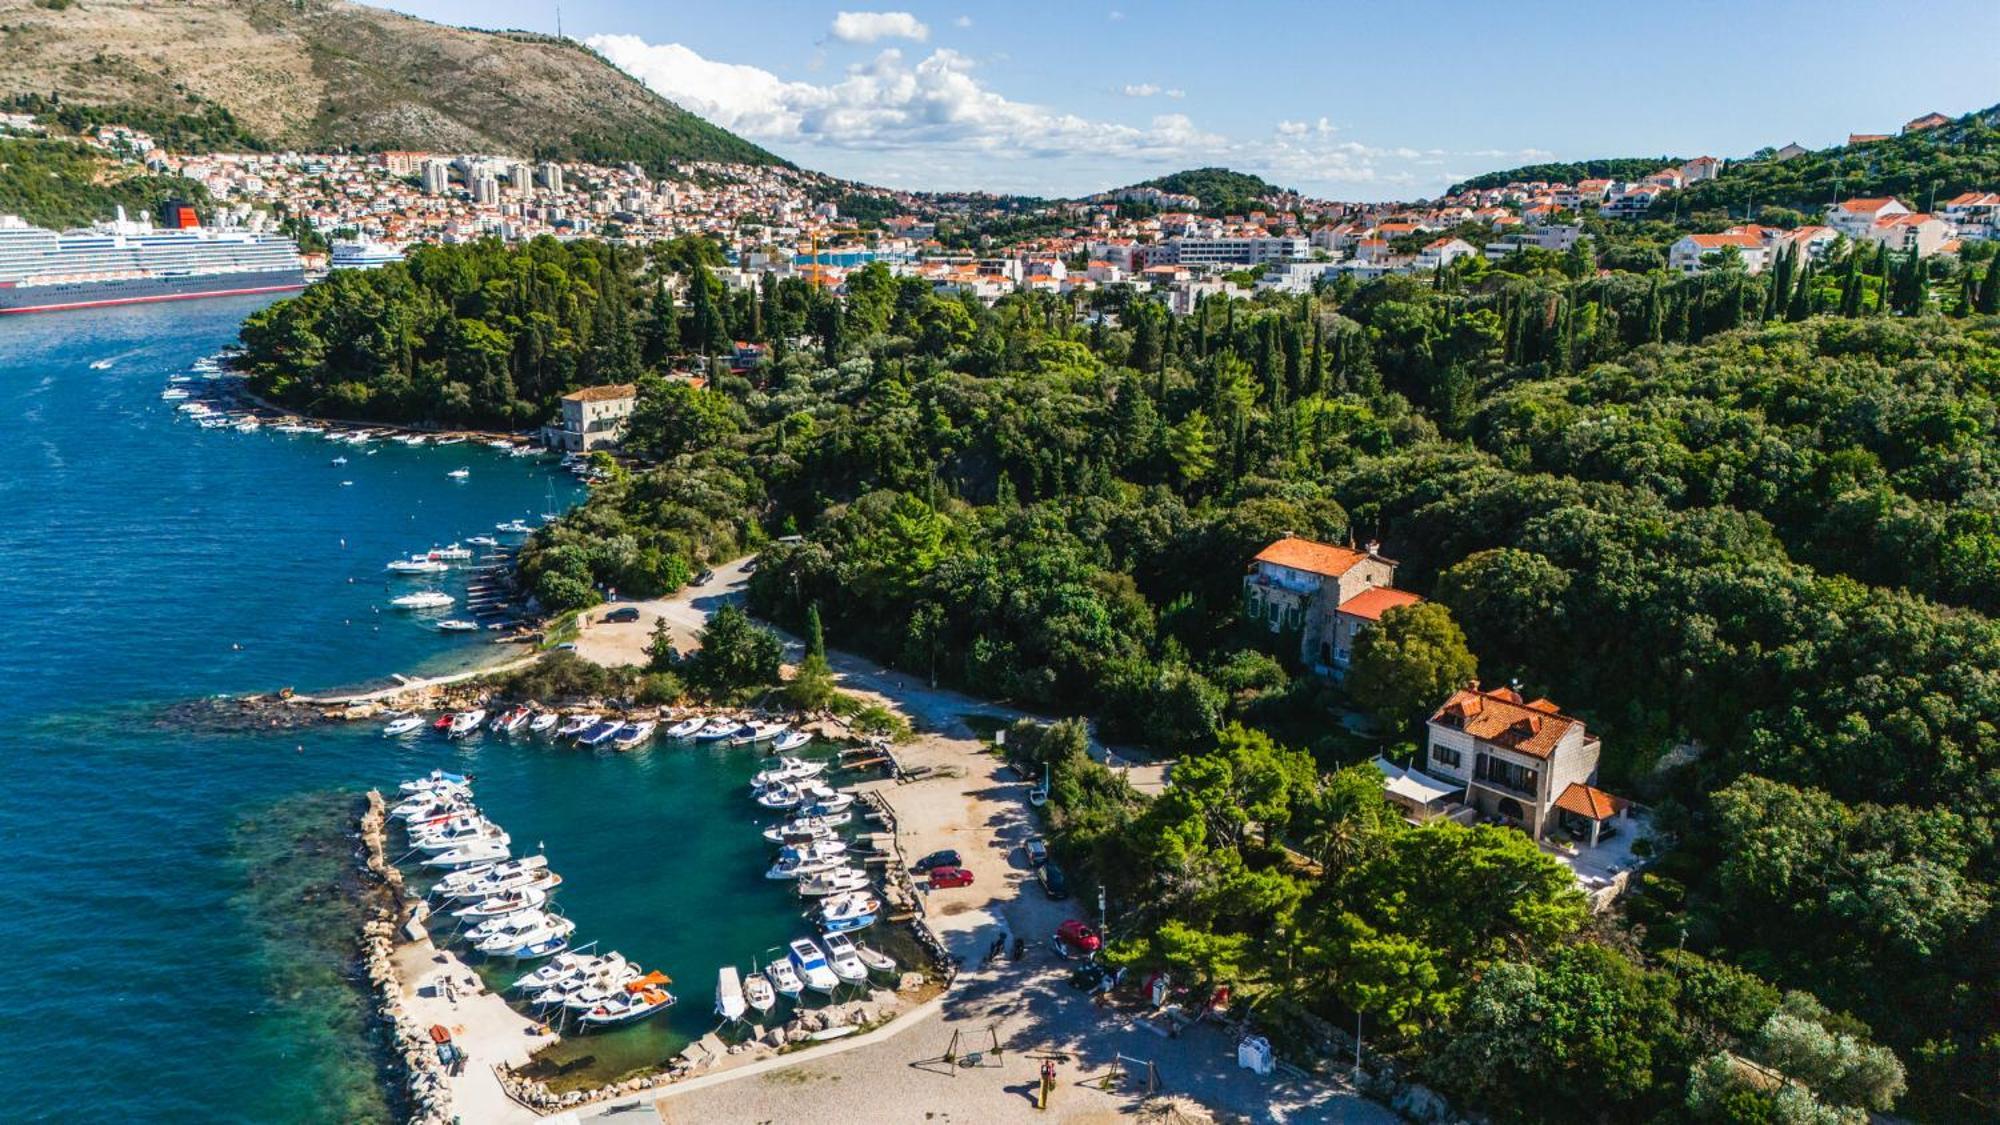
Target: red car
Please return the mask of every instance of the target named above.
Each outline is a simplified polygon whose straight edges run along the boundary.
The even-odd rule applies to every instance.
[[[1100,934],[1079,919],[1070,919],[1061,924],[1055,934],[1055,939],[1065,952],[1071,955],[1085,955],[1094,953],[1101,948],[1102,942]]]
[[[957,867],[937,867],[930,870],[928,877],[930,887],[934,889],[964,887],[972,885],[974,881],[973,873],[966,869]]]

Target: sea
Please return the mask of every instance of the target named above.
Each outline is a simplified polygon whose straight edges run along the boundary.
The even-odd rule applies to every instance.
[[[480,447],[341,446],[316,436],[198,428],[160,392],[228,344],[261,298],[0,318],[0,735],[6,786],[0,809],[0,1059],[8,1120],[359,1122],[392,1119],[360,997],[350,979],[354,918],[337,886],[353,847],[341,834],[359,793],[440,767],[473,774],[481,807],[512,835],[516,854],[541,849],[565,879],[557,901],[587,941],[670,975],[679,1003],[663,1019],[566,1044],[560,1057],[572,1084],[659,1064],[712,1027],[716,969],[765,961],[806,930],[788,887],[761,877],[772,857],[746,789],[755,753],[659,744],[634,754],[581,751],[528,740],[385,740],[374,723],[231,734],[162,720],[167,707],[211,696],[342,687],[473,667],[519,652],[387,607],[388,598],[420,584],[384,577],[387,560],[573,505],[583,493],[555,464]]]

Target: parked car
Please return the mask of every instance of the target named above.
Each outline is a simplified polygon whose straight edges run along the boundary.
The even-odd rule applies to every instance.
[[[1055,934],[1057,949],[1066,957],[1086,956],[1097,952],[1102,946],[1102,938],[1095,930],[1079,919],[1068,919],[1059,926]]]
[[[692,579],[690,584],[697,586],[704,585],[713,578],[713,570],[705,568],[701,571]]]
[[[1048,861],[1048,852],[1046,842],[1039,837],[1028,839],[1024,846],[1025,855],[1031,867],[1040,867]]]
[[[1087,963],[1077,967],[1070,975],[1067,982],[1070,987],[1088,995],[1105,990],[1109,987],[1110,974],[1103,966],[1095,963]]]
[[[1061,869],[1051,862],[1045,862],[1036,869],[1038,879],[1047,897],[1054,901],[1067,898],[1069,894],[1068,882]]]
[[[953,888],[971,886],[974,881],[973,873],[966,869],[952,866],[938,866],[929,870],[928,879],[930,887],[934,889]]]
[[[962,861],[958,851],[950,849],[945,849],[928,854],[916,861],[912,866],[913,871],[926,872],[938,867],[962,867]]]
[[[611,610],[602,619],[608,623],[637,622],[640,618],[640,610],[635,606],[626,606]]]

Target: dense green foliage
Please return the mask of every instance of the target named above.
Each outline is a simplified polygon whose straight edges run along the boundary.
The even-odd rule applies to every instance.
[[[1774,205],[1818,213],[1836,198],[1900,196],[1915,209],[1924,209],[1964,191],[1988,191],[2000,182],[2000,132],[1995,128],[2000,106],[1965,115],[1950,124],[1854,146],[1839,146],[1784,159],[1756,158],[1727,165],[1719,178],[1696,184],[1661,202],[1661,207],[1679,206],[1684,213],[1725,209],[1744,215],[1751,205]]]
[[[1261,208],[1263,200],[1283,193],[1283,189],[1257,176],[1220,167],[1206,167],[1176,172],[1149,180],[1135,186],[1154,187],[1166,192],[1191,195],[1200,199],[1204,214],[1240,214]]]
[[[265,151],[269,146],[244,128],[226,108],[188,94],[180,105],[146,105],[136,104],[94,105],[68,102],[33,93],[15,95],[2,102],[8,111],[35,115],[43,123],[79,136],[93,134],[102,126],[121,126],[148,134],[163,149],[177,153]]]
[[[1518,182],[1557,182],[1573,184],[1582,179],[1638,180],[1666,168],[1677,167],[1684,162],[1683,158],[1667,156],[1653,157],[1604,158],[1579,161],[1537,163],[1481,174],[1451,186],[1447,193],[1495,188]]]
[[[134,218],[149,214],[168,199],[182,199],[203,209],[210,200],[202,185],[177,177],[129,175],[98,153],[67,141],[0,138],[0,214],[17,214],[29,223],[54,229],[67,229],[112,218],[120,205]]]

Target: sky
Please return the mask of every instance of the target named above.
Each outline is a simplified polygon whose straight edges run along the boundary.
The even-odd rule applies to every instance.
[[[1013,0],[1000,4],[906,2],[880,7],[801,0],[569,0],[560,6],[561,28],[672,100],[804,167],[885,187],[1079,196],[1189,167],[1226,165],[1320,197],[1362,200],[1426,197],[1471,174],[1538,161],[1606,156],[1738,156],[1791,141],[1823,148],[1854,132],[1893,132],[1906,120],[1934,110],[1953,116],[2000,102],[2000,1],[1934,0],[1917,8],[1844,0],[1668,0],[1647,4],[1311,0]],[[387,6],[452,25],[555,31],[558,6],[551,0],[385,0]]]

